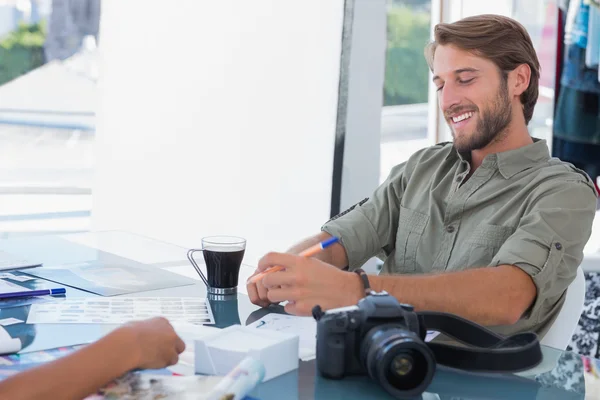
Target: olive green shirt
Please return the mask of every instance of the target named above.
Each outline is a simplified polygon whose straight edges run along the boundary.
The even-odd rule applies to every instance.
[[[496,332],[507,334],[524,331],[533,331],[543,336],[562,307],[567,287],[574,279],[583,255],[583,248],[590,236],[596,209],[597,192],[587,174],[569,164],[550,157],[546,141],[535,139],[534,143],[515,150],[488,155],[468,179],[471,164],[456,151],[451,143],[444,143],[418,151],[408,161],[393,168],[388,178],[371,197],[326,223],[321,229],[332,235],[339,237],[347,253],[350,269],[358,268],[373,256],[382,255],[385,260],[381,274],[415,274],[451,272],[474,268],[513,264],[530,275],[537,288],[537,296],[531,307],[516,325],[493,327]]]

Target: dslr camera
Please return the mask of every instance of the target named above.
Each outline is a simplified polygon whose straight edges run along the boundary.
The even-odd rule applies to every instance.
[[[377,382],[389,393],[398,399],[415,397],[424,392],[433,378],[436,364],[434,354],[425,342],[426,328],[412,306],[400,303],[393,297],[384,292],[372,293],[359,301],[358,305],[329,310],[324,313],[318,305],[313,310],[313,315],[317,322],[317,367],[323,377],[334,379],[340,379],[349,375],[368,375]]]

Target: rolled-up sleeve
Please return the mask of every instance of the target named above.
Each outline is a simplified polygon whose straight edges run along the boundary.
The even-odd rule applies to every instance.
[[[394,245],[398,224],[400,203],[406,183],[405,164],[401,164],[393,168],[385,182],[375,191],[371,197],[336,216],[322,226],[321,230],[339,238],[346,251],[349,262],[349,268],[353,270],[363,265],[367,260],[383,251],[389,254]]]
[[[535,323],[540,322],[559,300],[576,275],[577,269],[583,258],[583,249],[591,234],[592,223],[595,215],[597,196],[595,190],[589,182],[574,180],[546,183],[527,210],[514,233],[506,241],[492,260],[491,265],[514,265],[528,274],[532,279],[537,289],[536,299],[524,317],[530,319]]]

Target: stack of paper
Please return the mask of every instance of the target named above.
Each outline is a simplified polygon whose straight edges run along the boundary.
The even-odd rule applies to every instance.
[[[304,361],[310,360],[316,358],[316,321],[311,317],[299,317],[282,314],[271,313],[266,315],[248,326],[256,329],[265,330],[273,330],[288,333],[299,335],[299,358]]]

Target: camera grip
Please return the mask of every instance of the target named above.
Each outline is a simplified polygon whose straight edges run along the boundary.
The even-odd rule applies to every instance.
[[[334,379],[340,379],[344,377],[345,373],[345,353],[346,349],[345,342],[345,334],[337,333],[331,334],[318,338],[323,340],[317,340],[317,366],[322,375],[327,378]]]

